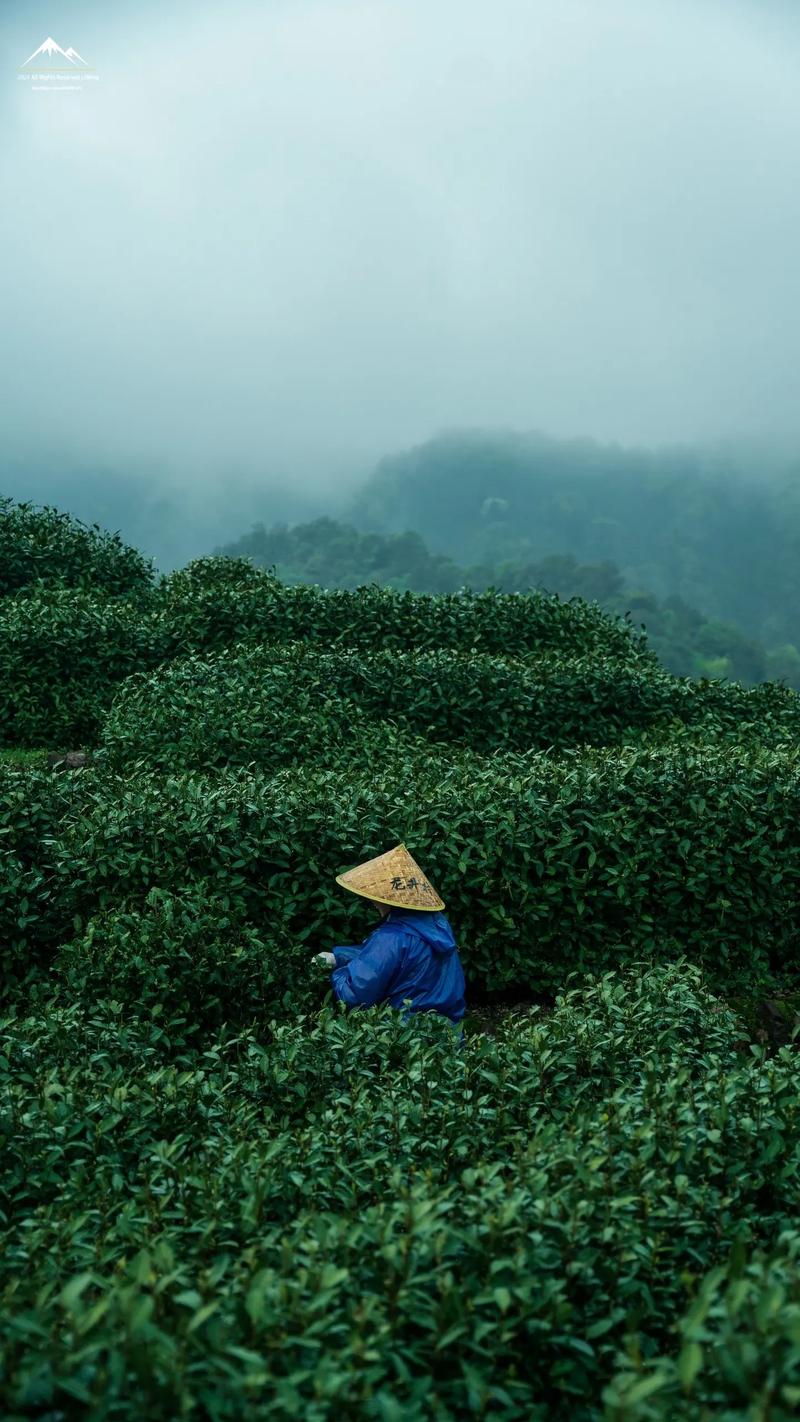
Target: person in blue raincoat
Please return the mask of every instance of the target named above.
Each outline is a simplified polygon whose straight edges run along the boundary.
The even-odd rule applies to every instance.
[[[465,1014],[465,980],[454,935],[443,910],[444,904],[403,843],[380,856],[336,877],[337,883],[370,901],[381,914],[381,921],[359,946],[336,946],[331,952],[314,955],[317,960],[334,969],[330,978],[335,996],[350,1007],[372,1006],[386,1001],[406,1015],[421,1012],[438,1012],[457,1025]]]

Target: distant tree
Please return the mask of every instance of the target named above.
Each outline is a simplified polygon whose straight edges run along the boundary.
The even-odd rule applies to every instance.
[[[694,669],[694,675],[699,678],[718,679],[731,679],[732,667],[731,658],[723,656],[713,657],[704,655],[696,652],[693,657]]]
[[[257,566],[274,568],[281,579],[288,583],[310,583],[330,588],[351,587],[372,583],[399,588],[440,593],[454,590],[462,584],[464,575],[453,561],[441,553],[432,553],[419,533],[411,531],[386,535],[361,531],[327,516],[290,528],[281,523],[268,530],[260,522],[239,540],[215,549],[218,555],[251,558]]]
[[[703,623],[697,631],[698,650],[703,657],[712,659],[721,657],[727,660],[730,669],[724,674],[734,679],[756,684],[766,679],[767,670],[765,650],[753,640],[746,637],[738,627],[716,620],[710,620]]]
[[[535,588],[557,594],[563,598],[578,596],[590,601],[609,603],[623,592],[623,579],[618,567],[609,561],[594,565],[580,565],[573,555],[552,555],[535,563],[503,564],[498,571],[498,586],[509,591],[519,591]]]
[[[794,644],[787,643],[767,651],[766,663],[768,680],[785,680],[787,684],[800,690],[800,652]]]

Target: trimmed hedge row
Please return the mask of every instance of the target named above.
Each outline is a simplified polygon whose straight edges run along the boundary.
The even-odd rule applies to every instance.
[[[248,565],[207,559],[126,601],[40,584],[0,601],[0,707],[12,745],[106,740],[94,763],[70,776],[0,765],[0,1163],[0,1413],[11,1422],[78,1415],[95,1422],[200,1416],[221,1422],[348,1417],[390,1422],[470,1416],[624,1422],[760,1414],[784,1422],[800,1404],[799,1278],[800,1085],[790,1049],[769,1060],[699,978],[746,993],[787,978],[800,960],[800,769],[798,699],[781,687],[742,688],[677,681],[660,671],[638,635],[582,604],[499,596],[444,598],[288,589]],[[442,892],[461,943],[472,997],[559,991],[572,971],[605,976],[559,996],[552,1017],[517,1011],[488,1039],[469,1022],[463,1048],[435,1015],[403,1024],[392,1011],[316,1011],[330,977],[310,963],[312,951],[365,935],[371,910],[335,885],[334,872],[404,838]]]
[[[664,678],[642,640],[627,626],[580,602],[565,604],[542,595],[463,594],[441,599],[372,588],[355,592],[324,592],[315,588],[288,588],[247,564],[228,566],[229,560],[211,558],[165,580],[158,592],[129,602],[77,589],[38,585],[0,601],[0,745],[28,747],[58,743],[93,745],[121,681],[190,652],[204,652],[244,642],[289,644],[299,640],[318,648],[347,645],[365,652],[440,648],[508,656],[555,652],[609,657],[628,669],[634,698],[647,697],[646,674]]]
[[[800,1233],[792,1227],[781,1232],[774,1251],[733,1249],[730,1260],[708,1272],[687,1311],[674,1323],[678,1352],[627,1364],[603,1392],[607,1422],[698,1422],[698,1418],[742,1420],[767,1417],[770,1422],[792,1422],[800,1407]]]
[[[377,589],[326,593],[314,588],[286,588],[250,565],[215,558],[171,576],[148,608],[67,588],[39,588],[0,600],[0,746],[94,745],[122,683],[133,676],[112,717],[107,744],[126,755],[140,716],[153,763],[171,764],[166,746],[177,748],[177,764],[222,764],[253,760],[271,766],[308,758],[375,720],[391,719],[411,731],[482,749],[609,744],[684,728],[731,739],[753,734],[766,743],[796,742],[800,737],[800,698],[783,686],[743,687],[678,680],[663,672],[629,626],[606,617],[588,605],[543,597],[490,594],[436,598]],[[211,726],[207,755],[200,748],[198,712]],[[251,645],[266,637],[277,646]]]
[[[29,769],[0,763],[0,998],[10,980],[33,972],[51,953],[56,944],[71,933],[64,886],[57,869],[59,861],[58,840],[67,825],[80,818],[84,802],[84,775],[56,775],[43,768]]]
[[[159,614],[171,637],[173,653],[219,650],[236,642],[282,643],[303,641],[326,647],[334,644],[370,652],[449,649],[518,658],[551,649],[573,656],[594,653],[656,668],[658,664],[643,636],[628,623],[576,598],[566,603],[546,594],[465,593],[437,595],[402,592],[373,586],[352,590],[324,590],[314,586],[287,586],[244,559],[202,558],[163,579],[156,594]]]
[[[100,742],[103,761],[116,770],[137,762],[167,770],[210,770],[255,763],[268,770],[292,764],[324,766],[351,757],[363,765],[375,752],[373,747],[382,745],[383,750],[400,736],[389,727],[378,727],[367,711],[346,694],[346,677],[336,680],[336,658],[327,658],[301,647],[286,649],[242,649],[206,657],[193,656],[129,678],[118,693],[103,726]]]
[[[215,1036],[201,1053],[168,1061],[157,1022],[131,1021],[120,1004],[58,1007],[0,1024],[0,1306],[4,1315],[0,1395],[8,1419],[58,1412],[119,1419],[200,1415],[217,1419],[434,1417],[601,1418],[603,1387],[629,1409],[606,1414],[636,1418],[633,1368],[655,1394],[649,1361],[674,1347],[674,1324],[688,1314],[698,1326],[718,1268],[749,1302],[755,1250],[782,1251],[784,1275],[796,1266],[786,1245],[800,1182],[800,1099],[795,1065],[787,1049],[773,1063],[742,1052],[736,1020],[707,997],[693,971],[681,966],[619,982],[611,975],[561,1000],[550,1020],[513,1018],[495,1040],[479,1037],[459,1053],[445,1024],[434,1018],[404,1026],[392,1011],[322,1015],[274,1029],[266,1047],[248,1034]],[[721,1388],[742,1409],[797,1380],[789,1327],[737,1377],[714,1354],[678,1366],[683,1394],[701,1408]],[[783,1297],[765,1304],[774,1320]]]
[[[322,652],[303,643],[288,647],[243,647],[179,660],[152,673],[127,679],[106,720],[100,741],[113,765],[123,765],[134,755],[162,769],[223,767],[254,762],[268,769],[300,760],[313,767],[325,764],[332,747],[356,743],[371,724],[390,723],[411,733],[478,750],[617,743],[669,718],[680,686],[670,676],[602,659],[539,659],[535,667],[485,655],[443,651],[400,653]]]
[[[300,963],[311,947],[361,939],[367,929],[362,904],[335,886],[334,872],[405,839],[442,893],[460,939],[473,993],[550,990],[572,969],[599,970],[642,954],[673,956],[680,946],[719,982],[751,982],[795,970],[800,954],[800,926],[796,913],[800,876],[800,775],[798,755],[713,749],[600,751],[553,760],[541,756],[453,757],[428,749],[415,761],[274,776],[228,771],[212,778],[145,773],[121,778],[82,772],[48,854],[55,867],[46,884],[4,883],[8,923],[24,897],[29,920],[17,936],[19,952],[41,937],[46,952],[59,932],[66,942],[99,911],[140,909],[151,889],[219,897],[269,940],[278,932]],[[45,777],[41,772],[0,771],[9,821],[9,848],[28,834],[29,811],[13,790],[21,781],[32,799]]]
[[[608,656],[600,646],[580,656],[544,646],[522,659],[454,648],[427,651],[323,649],[312,626],[306,629],[309,640],[284,645],[287,627],[275,646],[243,645],[177,660],[176,631],[162,614],[148,613],[127,603],[63,589],[40,590],[0,600],[0,746],[95,745],[117,695],[106,741],[115,754],[128,754],[140,728],[152,763],[185,765],[258,762],[270,766],[316,755],[374,721],[388,719],[409,730],[485,750],[619,742],[674,734],[682,728],[732,740],[753,736],[765,743],[797,743],[800,738],[800,697],[783,686],[769,684],[753,689],[673,678],[641,655]],[[207,724],[205,752],[198,717]],[[564,604],[550,603],[554,616]]]
[[[158,640],[153,619],[129,602],[100,597],[68,588],[41,588],[0,600],[0,744],[19,747],[92,745],[97,739],[103,719],[122,680],[135,671],[155,666],[166,654],[166,642]]]
[[[67,587],[84,591],[95,590],[111,596],[138,597],[147,593],[153,582],[152,563],[135,549],[123,543],[117,534],[110,534],[95,524],[89,526],[74,517],[49,506],[41,507],[0,497],[0,598],[41,584]]]
[[[275,930],[266,938],[221,896],[214,897],[213,886],[200,886],[187,893],[151,890],[141,907],[106,911],[90,919],[84,932],[62,946],[55,963],[70,999],[88,995],[90,999],[114,998],[130,1013],[155,1016],[172,1038],[195,1045],[225,1023],[246,1024],[261,1023],[275,1016],[285,1019],[318,1006],[328,980],[312,962],[310,953],[298,955],[295,943]]]

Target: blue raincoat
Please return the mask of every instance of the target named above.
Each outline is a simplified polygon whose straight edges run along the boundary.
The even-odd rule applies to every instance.
[[[453,932],[444,913],[394,908],[359,947],[337,947],[332,949],[337,964],[332,974],[333,991],[338,999],[350,1006],[369,1006],[386,1001],[407,1013],[435,1011],[458,1023],[465,1014],[465,980]]]

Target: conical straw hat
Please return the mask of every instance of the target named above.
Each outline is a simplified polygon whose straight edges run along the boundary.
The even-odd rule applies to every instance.
[[[444,904],[405,846],[402,843],[384,854],[361,864],[350,870],[336,876],[336,883],[359,895],[387,905],[418,910],[437,911],[444,908]]]

